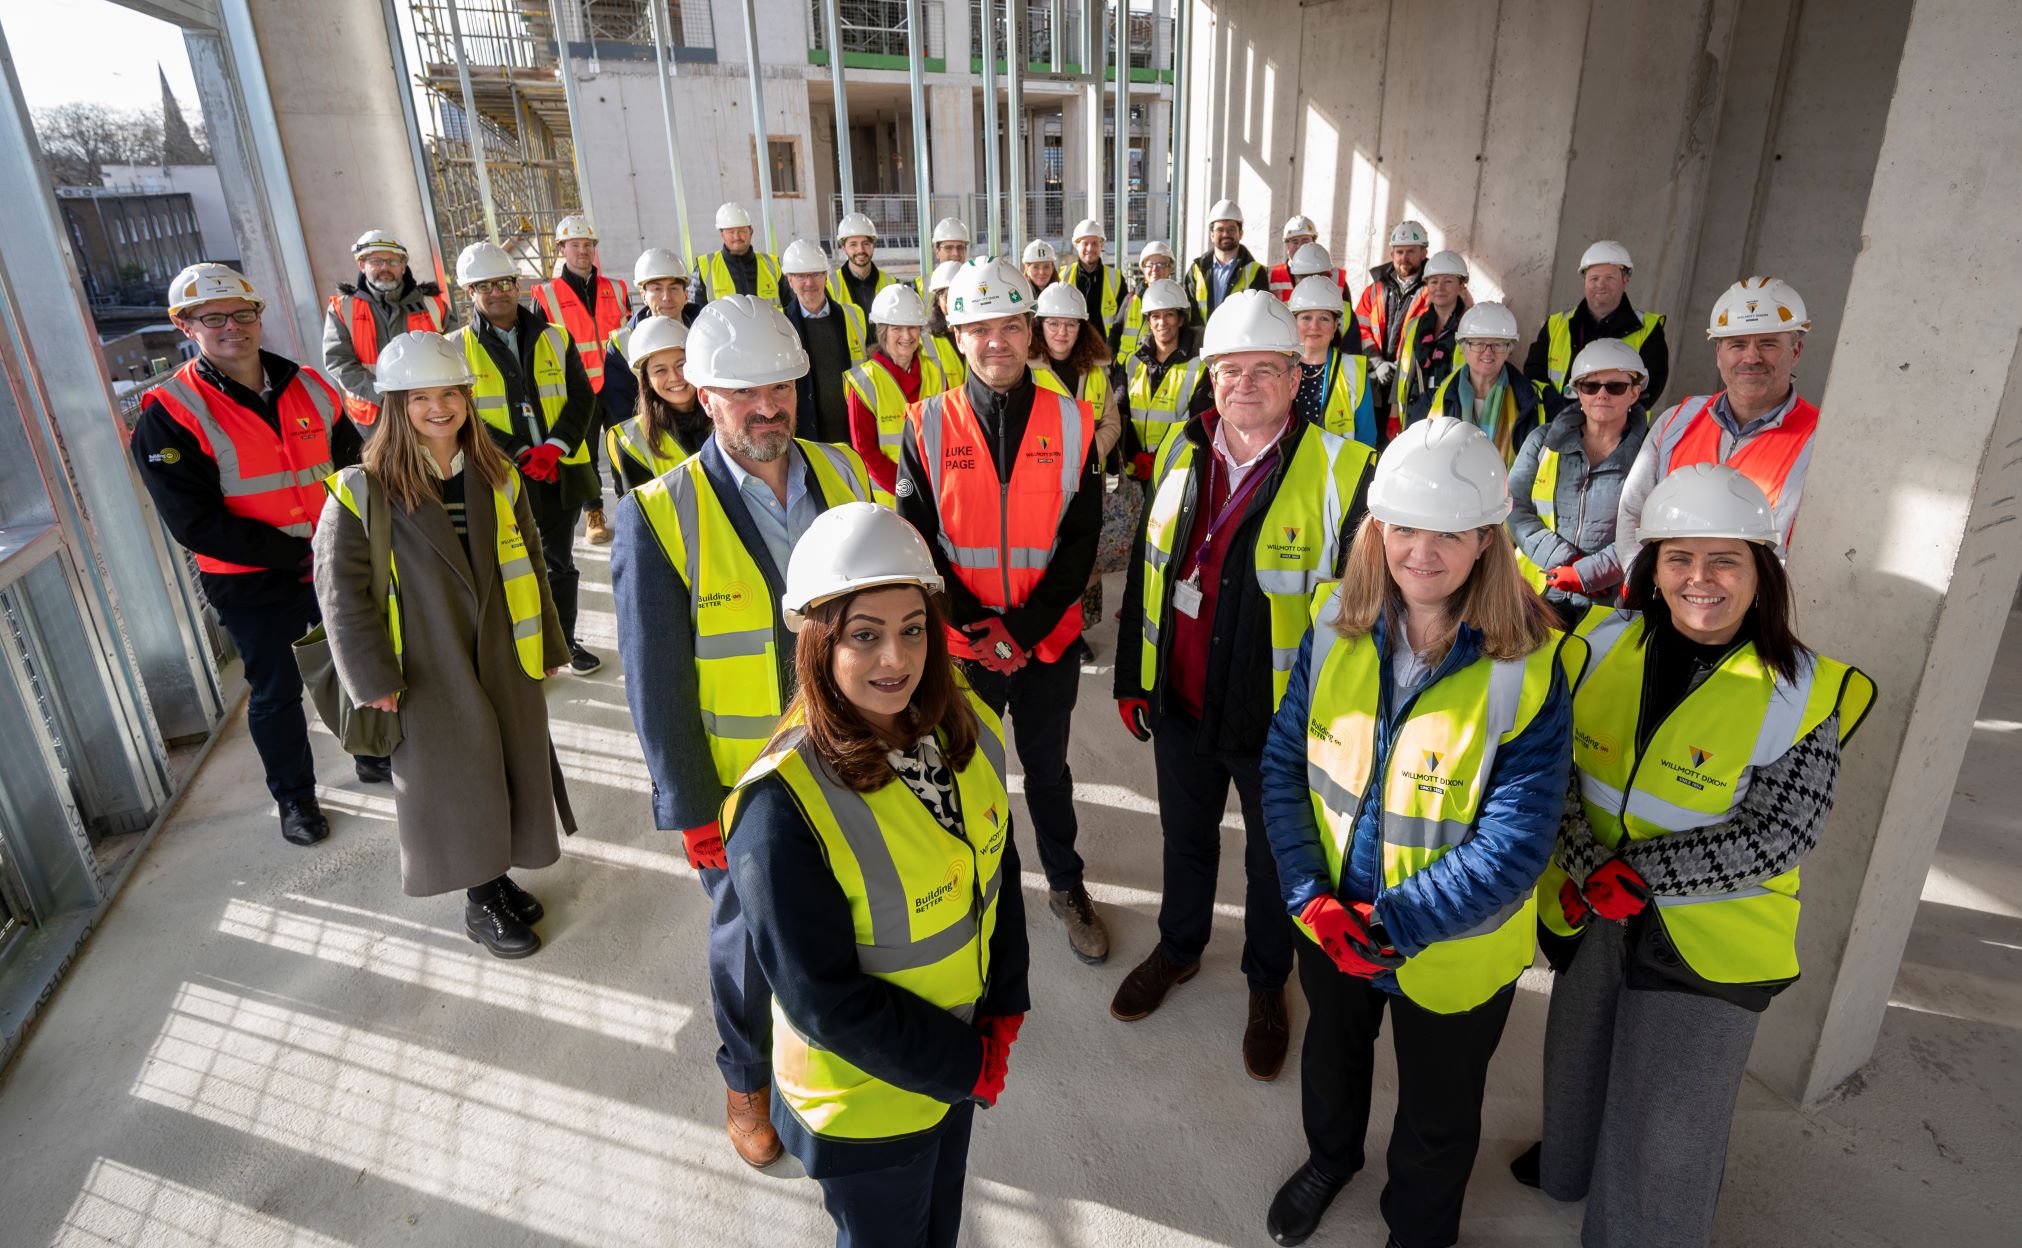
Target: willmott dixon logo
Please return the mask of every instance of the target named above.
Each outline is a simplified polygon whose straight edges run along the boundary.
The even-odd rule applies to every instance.
[[[1038,448],[1042,453],[1051,449],[1051,440],[1049,436],[1043,434],[1038,436]]]
[[[1692,764],[1695,769],[1702,767],[1712,757],[1711,753],[1696,747],[1688,747],[1688,751],[1692,760]]]
[[[1429,772],[1437,772],[1443,757],[1440,753],[1425,751],[1423,755],[1425,769]]]
[[[1285,540],[1287,544],[1296,544],[1299,538],[1300,528],[1293,526],[1286,526],[1283,530]]]

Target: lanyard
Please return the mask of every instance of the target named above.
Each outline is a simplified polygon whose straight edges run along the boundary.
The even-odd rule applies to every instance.
[[[1193,568],[1188,579],[1198,581],[1201,565],[1215,535],[1229,517],[1240,514],[1243,505],[1262,479],[1266,476],[1279,450],[1275,444],[1270,451],[1249,469],[1241,483],[1232,489],[1229,496],[1211,519],[1205,532],[1195,546],[1191,561]],[[1210,458],[1208,480],[1210,498],[1216,471],[1220,467],[1221,455],[1209,446]]]

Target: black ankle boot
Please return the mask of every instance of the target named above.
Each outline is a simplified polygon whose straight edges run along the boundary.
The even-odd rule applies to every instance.
[[[516,884],[507,876],[501,876],[496,883],[508,906],[523,923],[530,925],[537,923],[544,917],[544,908],[539,900]]]
[[[1541,1187],[1541,1157],[1542,1145],[1541,1141],[1532,1145],[1523,1153],[1511,1161],[1510,1170],[1513,1176],[1519,1183],[1534,1189]]]
[[[495,956],[502,959],[517,959],[529,957],[541,947],[540,937],[514,913],[501,891],[494,886],[483,901],[467,898],[465,915],[466,929],[472,940],[482,944]]]
[[[1277,1244],[1290,1246],[1301,1244],[1313,1234],[1324,1214],[1347,1181],[1324,1174],[1309,1161],[1301,1166],[1279,1190],[1272,1202],[1267,1215],[1267,1230]]]

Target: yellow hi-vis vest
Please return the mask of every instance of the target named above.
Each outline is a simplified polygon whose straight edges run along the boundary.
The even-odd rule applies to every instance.
[[[845,387],[876,415],[880,451],[895,463],[900,461],[908,402],[896,378],[874,358],[847,369],[844,375]],[[916,356],[921,378],[919,401],[943,393],[950,387],[933,352],[927,351],[924,338]]]
[[[1078,393],[1070,393],[1049,360],[1045,362],[1033,362],[1030,367],[1035,385],[1070,398],[1077,398],[1087,402],[1096,421],[1099,426],[1109,396],[1110,376],[1107,366],[1100,365],[1084,371],[1078,382]]]
[[[779,612],[760,564],[745,547],[708,478],[699,454],[631,493],[688,594],[701,722],[721,784],[733,787],[773,735],[784,706],[775,641]],[[859,455],[845,446],[796,439],[795,444],[814,474],[825,510],[849,501],[872,501],[868,473]]]
[[[657,443],[648,441],[641,417],[633,417],[611,427],[606,434],[605,446],[609,460],[615,464],[623,457],[638,464],[657,477],[671,470],[690,457],[678,444],[671,434],[663,433]]]
[[[1578,308],[1550,314],[1546,323],[1548,384],[1552,391],[1563,393],[1574,355],[1570,323]],[[1664,324],[1666,319],[1662,314],[1642,313],[1639,326],[1620,340],[1637,351],[1656,328]]]
[[[1151,384],[1149,366],[1140,355],[1129,359],[1127,392],[1131,419],[1141,450],[1156,456],[1187,419],[1189,406],[1204,374],[1205,363],[1197,358],[1172,362],[1155,388]]]
[[[493,489],[495,552],[517,657],[524,674],[537,682],[545,677],[542,631],[542,589],[514,509],[521,483],[517,471],[510,473],[507,490]],[[367,476],[363,467],[352,465],[325,479],[326,489],[365,525]],[[386,618],[396,662],[404,670],[404,644],[398,593],[399,574],[395,563],[388,579]],[[469,480],[481,482],[474,474]]]
[[[1263,519],[1254,550],[1256,578],[1269,606],[1273,711],[1283,698],[1300,642],[1308,626],[1313,594],[1323,581],[1334,579],[1345,550],[1339,539],[1344,517],[1376,455],[1367,445],[1316,429],[1303,430]],[[1200,502],[1192,467],[1196,449],[1190,438],[1172,438],[1159,462],[1146,515],[1140,679],[1143,690],[1156,690],[1163,631],[1170,618],[1172,579],[1183,553],[1174,550],[1183,517],[1194,514]]]
[[[701,279],[708,300],[738,293],[723,252],[720,248],[697,258],[692,270]],[[758,299],[775,301],[779,298],[782,282],[777,260],[768,253],[756,253],[756,288],[753,293]]]
[[[1536,475],[1531,487],[1530,500],[1537,515],[1546,527],[1556,533],[1556,517],[1555,494],[1561,458],[1560,453],[1544,445],[1539,458]],[[1524,579],[1534,589],[1541,593],[1547,588],[1545,570],[1538,567],[1522,549],[1513,543],[1518,568]]]
[[[896,774],[877,790],[861,794],[841,785],[809,750],[803,725],[788,725],[747,772],[725,807],[722,823],[727,839],[736,839],[738,802],[749,785],[775,774],[787,785],[850,905],[859,969],[970,1022],[990,980],[990,945],[997,921],[1002,855],[1011,826],[1001,721],[976,694],[964,691],[978,722],[976,751],[954,777],[963,824],[960,835],[949,833]],[[811,1043],[774,998],[773,1085],[789,1110],[813,1135],[840,1140],[884,1141],[927,1132],[938,1125],[950,1106],[936,1099],[883,1082],[838,1054]]]
[[[844,276],[844,269],[840,266],[830,273],[825,284],[828,295],[836,304],[856,307],[867,315],[870,309],[859,305],[851,294],[849,285]],[[894,279],[880,268],[873,292],[873,296],[896,283]]]
[[[542,330],[534,351],[533,374],[528,380],[540,423],[539,435],[517,424],[511,411],[505,377],[494,364],[478,335],[475,323],[459,328],[451,337],[460,338],[466,359],[474,374],[473,393],[479,416],[488,426],[537,446],[544,442],[559,421],[567,403],[565,362],[571,349],[567,333],[552,324]],[[562,464],[583,464],[589,462],[589,442],[586,437],[564,453]]]
[[[1573,761],[1585,814],[1597,841],[1611,847],[1726,822],[1745,800],[1755,769],[1773,764],[1835,712],[1842,745],[1863,720],[1876,694],[1873,682],[1857,668],[1818,655],[1802,654],[1796,681],[1786,682],[1767,667],[1751,642],[1739,645],[1656,726],[1646,747],[1636,748],[1648,652],[1641,613],[1595,608],[1582,624],[1595,657],[1574,695]],[[1775,989],[1798,978],[1795,938],[1800,912],[1798,867],[1719,894],[1653,897],[1654,915],[1683,961],[1700,979]],[[1566,937],[1580,930],[1568,923],[1558,900],[1567,875],[1555,857],[1538,884],[1539,916],[1547,930]]]
[[[1330,363],[1332,374],[1323,411],[1322,427],[1331,434],[1352,439],[1357,437],[1357,415],[1368,393],[1370,364],[1368,357],[1358,354],[1350,355],[1335,347]],[[1374,437],[1372,413],[1370,434]]]
[[[1119,339],[1118,358],[1126,361],[1136,354],[1144,335],[1144,313],[1142,307],[1142,291],[1130,295],[1126,302],[1122,318],[1122,329]]]
[[[967,365],[950,337],[945,335],[929,335],[922,340],[922,351],[931,346],[932,355],[941,369],[947,389],[958,388],[966,382]]]
[[[1498,750],[1529,727],[1550,694],[1554,666],[1565,663],[1569,682],[1586,654],[1583,641],[1554,632],[1546,644],[1521,661],[1480,658],[1419,691],[1397,726],[1382,775],[1375,774],[1381,670],[1378,648],[1368,635],[1348,640],[1337,633],[1338,589],[1323,592],[1315,616],[1310,671],[1312,697],[1307,728],[1308,779],[1330,878],[1338,888],[1343,864],[1349,858],[1363,797],[1371,784],[1380,784],[1383,886],[1391,889],[1472,838]],[[1471,930],[1434,943],[1408,959],[1395,973],[1399,987],[1411,1001],[1435,1013],[1461,1013],[1481,1005],[1514,981],[1533,959],[1534,894],[1527,892]]]
[[[1089,310],[1105,340],[1118,324],[1121,311],[1120,302],[1123,292],[1123,285],[1118,267],[1098,262],[1102,275],[1100,305]],[[1075,286],[1081,269],[1077,260],[1060,269],[1059,280]]]

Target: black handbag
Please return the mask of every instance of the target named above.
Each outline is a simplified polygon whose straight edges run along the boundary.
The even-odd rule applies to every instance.
[[[343,689],[335,668],[325,627],[321,622],[292,646],[304,685],[319,716],[348,753],[359,756],[381,757],[390,756],[403,740],[399,714],[357,705]],[[385,493],[367,473],[359,472],[366,496],[363,522],[368,538],[371,569],[370,594],[384,616],[391,575],[391,509]]]

